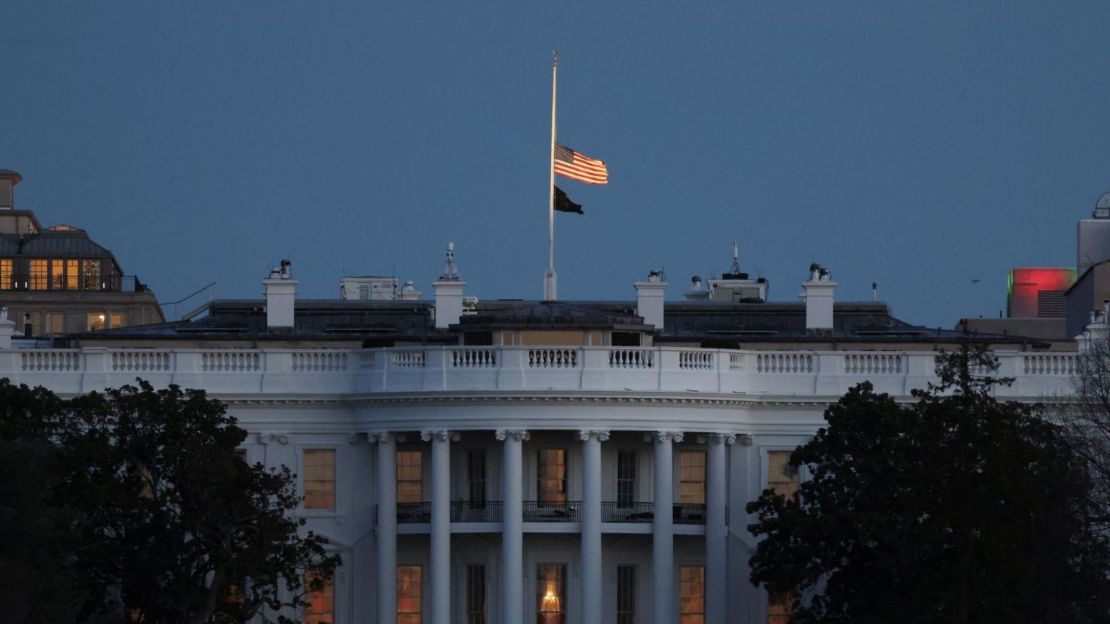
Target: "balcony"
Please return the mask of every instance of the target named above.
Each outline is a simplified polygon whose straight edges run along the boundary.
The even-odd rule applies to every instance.
[[[676,524],[685,524],[704,525],[706,522],[706,505],[702,504],[675,504],[673,511],[673,522]]]
[[[581,501],[554,502],[523,501],[523,521],[528,522],[579,522],[579,510],[581,506]]]
[[[397,522],[400,524],[423,523],[429,523],[431,520],[431,502],[424,501],[416,503],[397,503]]]
[[[652,523],[654,519],[654,504],[641,502],[624,503],[612,502],[602,502],[602,522],[629,523]]]
[[[501,522],[503,505],[501,501],[452,501],[451,506],[451,522]]]

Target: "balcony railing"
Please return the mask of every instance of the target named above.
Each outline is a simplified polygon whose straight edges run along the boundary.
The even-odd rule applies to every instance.
[[[429,523],[431,520],[431,502],[424,501],[417,503],[397,503],[397,522],[402,524],[407,523]]]
[[[673,519],[674,523],[679,524],[706,524],[706,506],[703,504],[674,504]]]
[[[620,503],[616,502],[602,502],[602,522],[636,523],[652,523],[654,519],[654,504],[649,502]]]
[[[502,522],[502,501],[452,501],[451,506],[451,522]]]
[[[530,501],[523,501],[523,521],[530,522],[575,522],[579,520],[580,501],[569,501],[560,503],[554,502]]]

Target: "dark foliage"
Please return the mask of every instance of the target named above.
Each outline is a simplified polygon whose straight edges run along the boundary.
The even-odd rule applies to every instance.
[[[0,381],[0,434],[25,446],[12,451],[28,457],[25,473],[0,471],[0,507],[9,501],[8,491],[26,482],[37,483],[30,496],[10,498],[30,511],[38,504],[50,522],[37,533],[27,535],[23,548],[50,553],[54,532],[63,537],[64,557],[43,563],[57,567],[58,575],[34,575],[20,591],[32,601],[58,579],[69,583],[64,594],[74,599],[63,602],[78,614],[13,621],[180,623],[238,623],[303,604],[302,570],[315,567],[330,575],[338,561],[324,552],[325,540],[313,534],[299,535],[300,521],[289,513],[298,506],[293,477],[287,469],[272,472],[259,465],[249,466],[236,451],[246,434],[218,401],[208,399],[203,391],[155,390],[146,382],[63,401],[40,387],[34,390]]]
[[[812,474],[791,501],[768,490],[747,508],[759,520],[748,529],[762,539],[751,560],[752,582],[795,597],[792,623],[883,623],[896,622],[1073,623],[1110,621],[1110,545],[1086,520],[1088,473],[1070,449],[1062,429],[1038,416],[1037,407],[996,401],[990,394],[991,385],[1008,381],[989,377],[994,361],[984,349],[967,348],[940,358],[941,385],[915,392],[916,403],[902,405],[863,382],[826,411],[827,426],[791,455],[791,464]]]

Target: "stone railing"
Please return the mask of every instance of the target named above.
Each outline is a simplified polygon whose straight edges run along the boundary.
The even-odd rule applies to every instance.
[[[459,347],[332,349],[21,349],[0,351],[0,375],[19,383],[43,385],[62,393],[76,393],[133,383],[138,376],[154,384],[204,388],[217,395],[246,396],[262,394],[319,395],[432,392],[579,391],[614,393],[700,393],[762,397],[836,397],[860,381],[870,380],[878,391],[902,397],[935,381],[935,352],[772,351],[675,348],[571,347]],[[997,396],[1045,400],[1070,395],[1078,356],[1067,353],[998,353],[1000,365],[994,376],[1015,378],[1013,386],[996,388]]]

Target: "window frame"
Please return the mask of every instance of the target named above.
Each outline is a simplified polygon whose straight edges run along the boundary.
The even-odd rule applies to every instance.
[[[537,449],[536,480],[536,498],[537,504],[564,505],[569,502],[569,458],[568,449],[564,447],[547,447]],[[555,464],[555,467],[561,466],[562,477],[544,477],[545,464],[544,459],[545,453],[556,453],[561,454],[561,464]],[[545,491],[544,482],[561,483],[561,492],[555,492],[556,496],[549,497],[549,492]]]
[[[307,445],[298,447],[298,494],[301,499],[298,510],[299,514],[304,516],[327,517],[337,515],[339,508],[339,491],[340,473],[339,450],[337,446],[321,445]],[[305,459],[309,452],[331,451],[333,459],[332,502],[331,508],[306,507],[307,499],[307,465]]]
[[[616,569],[616,589],[615,593],[616,603],[616,624],[634,624],[636,619],[636,564],[617,564]],[[622,579],[622,572],[627,573],[630,578]],[[625,589],[629,590],[626,595],[622,595]]]
[[[536,602],[535,606],[536,620],[537,624],[565,624],[567,617],[567,564],[560,562],[536,562],[535,567]],[[558,611],[543,611],[546,595],[546,576],[541,573],[544,568],[549,568],[556,571],[556,591],[555,595],[558,605]],[[555,618],[544,617],[549,614]]]
[[[466,458],[467,464],[466,472],[467,482],[467,497],[468,507],[472,509],[484,509],[488,501],[488,463],[487,452],[485,448],[468,449]],[[477,475],[479,466],[480,468],[480,476]]]
[[[616,504],[618,508],[627,509],[634,507],[638,497],[637,492],[638,478],[638,451],[634,449],[619,449],[617,453],[616,464]],[[630,462],[624,461],[630,459]]]
[[[465,587],[464,616],[466,624],[486,624],[488,617],[488,594],[486,565],[483,563],[465,564]]]
[[[705,624],[706,588],[705,565],[680,565],[678,571],[678,596],[679,624]],[[685,610],[684,598],[688,596],[684,592],[689,585],[683,574],[685,570],[700,570],[700,593],[687,597],[694,598],[700,598],[700,604],[697,610]]]
[[[419,564],[398,563],[396,567],[396,611],[395,615],[397,624],[422,624],[424,609],[424,573],[423,566]],[[415,603],[416,611],[402,611],[402,593],[403,585],[401,576],[402,570],[417,570],[417,585],[419,592]],[[402,620],[402,616],[406,616],[406,620]]]
[[[707,493],[707,451],[703,449],[682,450],[678,454],[679,488],[677,504],[684,505],[705,505]],[[700,479],[687,479],[687,469],[699,468],[697,466],[688,466],[683,464],[683,458],[699,455],[701,459],[700,470]],[[688,500],[686,489],[686,484],[701,485],[695,500]]]
[[[404,448],[395,450],[394,457],[395,481],[395,500],[397,505],[411,505],[425,503],[424,496],[424,454],[422,449]],[[417,460],[416,464],[405,464],[405,468],[415,467],[419,478],[402,478],[402,457],[408,457],[416,455]],[[417,500],[408,500],[407,496],[402,496],[402,484],[410,485],[417,484]]]

